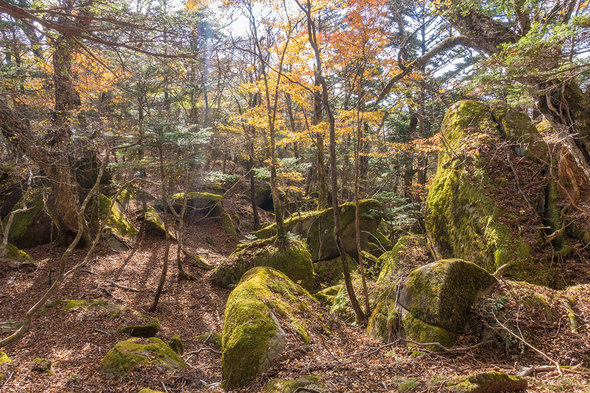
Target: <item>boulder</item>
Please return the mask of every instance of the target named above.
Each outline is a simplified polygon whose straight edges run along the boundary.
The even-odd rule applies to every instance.
[[[310,254],[304,242],[288,238],[281,239],[273,238],[250,243],[234,252],[212,272],[210,278],[214,284],[225,287],[233,286],[241,279],[243,274],[253,267],[260,266],[272,267],[286,274],[290,279],[308,289],[312,289],[314,272]]]
[[[427,199],[426,228],[442,258],[467,258],[491,273],[505,264],[511,264],[506,273],[509,277],[548,284],[552,279],[552,271],[543,273],[530,254],[543,224],[537,213],[537,205],[544,195],[549,179],[545,174],[548,157],[548,147],[526,114],[514,110],[500,102],[484,103],[473,101],[460,101],[452,106],[445,116],[441,131],[445,148],[440,152],[436,175]]]
[[[399,337],[422,343],[438,343],[445,347],[452,346],[460,334],[464,333],[469,319],[470,310],[480,295],[487,291],[497,282],[494,277],[473,263],[457,259],[436,261],[416,269],[399,285],[393,283],[380,297],[368,323],[367,334],[371,337],[388,343]],[[432,345],[428,348],[435,351],[443,350],[437,345]]]
[[[4,258],[13,261],[21,263],[32,263],[33,259],[25,252],[21,250],[12,244],[8,243],[4,253],[2,251],[2,245],[0,245],[0,259]]]
[[[285,220],[285,230],[298,235],[305,240],[308,245],[313,261],[328,260],[335,258],[340,255],[333,237],[334,220],[332,208],[320,211],[314,211],[293,215]],[[381,219],[380,203],[372,199],[360,201],[360,216],[361,244],[362,248],[366,248],[368,241],[368,233],[375,233]],[[355,235],[355,204],[351,202],[340,205],[340,219],[341,239],[347,253],[353,256],[357,254]],[[272,238],[276,234],[276,223],[253,233],[260,239]]]
[[[453,379],[446,384],[447,389],[453,393],[498,393],[518,391],[525,391],[528,386],[528,381],[524,378],[495,371],[487,371]]]
[[[186,194],[187,202],[187,215],[190,217],[201,217],[205,216],[216,217],[220,215],[219,206],[218,202],[220,202],[224,195],[206,192],[190,192],[186,193],[182,192],[171,195],[172,205],[176,212],[180,213],[182,208],[183,201]]]
[[[53,238],[57,236],[57,228],[49,214],[52,208],[45,200],[50,193],[50,189],[41,187],[33,190],[20,199],[14,206],[11,211],[20,209],[24,206],[23,202],[26,202],[28,210],[15,214],[9,230],[9,242],[20,248],[25,248],[34,247],[38,245],[49,243]],[[9,218],[7,215],[3,220],[3,225],[7,224]],[[26,201],[22,200],[26,197]]]
[[[330,285],[334,285],[340,282],[343,278],[343,269],[341,257],[338,256],[329,260],[323,260],[315,262],[314,263],[315,280],[316,284]],[[350,271],[355,271],[357,267],[356,261],[349,255],[346,256]]]
[[[100,364],[100,371],[107,374],[114,375],[125,375],[132,369],[138,367],[151,365],[166,370],[173,370],[187,367],[186,363],[167,345],[160,339],[153,337],[148,339],[132,338],[118,343],[105,355]]]
[[[144,214],[144,220],[146,224],[146,230],[147,232],[160,237],[165,237],[166,235],[165,225],[163,220],[157,210],[153,206],[148,206]],[[174,235],[169,231],[168,232],[170,238],[175,239]]]
[[[290,380],[282,379],[273,379],[267,382],[262,392],[265,393],[293,393],[297,391],[322,391],[321,387],[317,385],[321,378],[318,376],[307,376]]]
[[[424,266],[413,271],[404,282],[399,292],[398,303],[415,317],[429,324],[440,327],[455,333],[463,333],[468,320],[470,309],[480,295],[497,282],[495,278],[478,266],[473,263],[458,259],[442,260]]]
[[[101,219],[106,219],[108,215],[105,225],[105,229],[108,233],[107,243],[111,249],[120,250],[130,249],[137,239],[138,231],[130,222],[123,212],[122,207],[117,200],[113,203],[112,199],[102,194],[100,194],[98,198],[99,210],[99,215]]]
[[[308,321],[312,314],[311,308],[317,302],[309,293],[278,270],[265,267],[255,267],[246,272],[237,287],[231,292],[226,305],[223,325],[222,342],[222,385],[226,391],[246,386],[256,379],[286,347],[286,340],[292,339],[293,335],[286,336],[285,330],[292,331],[304,342],[309,342]]]

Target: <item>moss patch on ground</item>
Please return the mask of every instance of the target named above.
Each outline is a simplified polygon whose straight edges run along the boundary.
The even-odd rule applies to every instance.
[[[316,301],[308,292],[277,270],[264,267],[255,267],[246,272],[237,287],[233,290],[228,299],[225,311],[222,338],[222,384],[225,389],[232,389],[245,386],[252,382],[258,375],[266,370],[272,359],[282,352],[286,345],[284,329],[289,329],[299,335],[302,341],[306,341],[308,326],[302,316],[310,313],[310,303]]]
[[[299,389],[303,391],[322,391],[321,387],[316,385],[322,378],[318,376],[308,376],[306,377],[300,377],[296,379],[291,380],[279,379],[273,379],[267,382],[262,392],[265,393],[292,393]],[[307,387],[312,390],[300,389]]]
[[[260,266],[272,267],[286,274],[290,279],[308,289],[312,289],[314,273],[311,256],[304,242],[288,238],[282,239],[274,238],[253,242],[237,250],[213,271],[210,278],[214,284],[226,287],[234,285],[241,279],[244,273],[253,267]]]
[[[187,367],[186,363],[167,345],[160,339],[152,337],[148,339],[133,338],[118,343],[105,355],[100,364],[100,371],[107,374],[116,375],[124,375],[134,368],[143,366],[152,365],[165,370],[172,370]]]

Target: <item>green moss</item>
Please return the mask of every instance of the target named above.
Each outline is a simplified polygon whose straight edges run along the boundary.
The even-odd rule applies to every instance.
[[[164,221],[162,219],[159,214],[154,207],[148,206],[144,214],[144,220],[146,223],[146,229],[151,233],[162,237],[166,234]],[[173,234],[169,232],[169,235],[173,240],[174,238]]]
[[[268,381],[264,388],[262,392],[265,393],[292,393],[298,390],[297,389],[312,385],[315,385],[322,379],[318,376],[308,376],[306,377],[300,377],[294,380],[274,379]]]
[[[222,348],[222,335],[216,332],[207,332],[209,333],[205,333],[198,335],[195,339],[196,341],[205,344],[209,344],[213,345],[213,347],[219,350]]]
[[[33,361],[33,365],[32,370],[37,372],[51,374],[49,375],[54,375],[53,371],[51,370],[52,364],[52,362],[47,359],[41,358],[35,358]]]
[[[251,243],[235,252],[212,272],[210,278],[214,284],[226,287],[230,286],[238,282],[244,273],[251,268],[257,266],[262,266],[271,267],[281,271],[286,274],[289,278],[306,288],[310,289],[313,285],[313,267],[310,254],[304,242],[299,241],[292,239],[280,239],[274,238]]]
[[[284,221],[285,230],[298,235],[305,239],[311,253],[313,261],[328,260],[339,256],[339,252],[333,238],[334,219],[332,207],[325,210],[308,212],[291,216]],[[361,238],[362,248],[366,248],[368,237],[367,233],[374,233],[381,219],[380,204],[377,200],[368,199],[359,201],[360,210]],[[347,203],[340,205],[340,218],[341,238],[347,253],[353,255],[357,254],[355,238],[355,203]],[[260,239],[270,238],[276,234],[276,223],[253,233]]]
[[[187,200],[203,200],[209,202],[216,203],[220,201],[223,197],[223,195],[216,194],[207,192],[187,192]],[[186,193],[177,193],[170,196],[173,201],[179,200],[183,200]]]
[[[527,380],[523,378],[496,371],[487,371],[459,378],[455,378],[447,383],[447,389],[454,393],[474,393],[497,392],[525,391],[528,386]]]
[[[325,305],[329,306],[331,307],[333,303],[335,297],[338,293],[342,286],[343,285],[333,285],[335,286],[328,287],[316,293],[315,296],[319,301]]]
[[[184,352],[184,348],[183,343],[179,335],[174,335],[171,339],[169,345],[177,354],[182,355]]]
[[[73,300],[54,300],[47,303],[46,308],[58,308],[62,310],[68,310],[80,308],[88,308],[86,309],[97,307],[105,306],[108,304],[106,301],[98,299],[77,299]]]
[[[238,236],[232,219],[225,209],[222,209],[222,212],[219,219],[222,230],[229,235],[236,241],[238,240]]]
[[[395,288],[386,290],[381,296],[370,317],[367,326],[367,335],[371,338],[387,343],[391,342],[397,337],[400,320],[400,314],[395,301],[396,292]]]
[[[165,393],[160,391],[150,389],[148,388],[143,388],[145,389],[141,389],[138,393]]]
[[[6,258],[10,260],[21,262],[33,262],[33,259],[25,252],[19,249],[15,246],[9,243],[8,243],[6,248],[6,252],[4,256]]]
[[[390,383],[400,392],[408,392],[413,390],[420,385],[420,381],[417,380],[413,378],[399,376],[394,378],[393,378]]]
[[[168,346],[162,340],[153,337],[148,339],[133,338],[117,343],[106,355],[102,360],[100,364],[100,371],[112,375],[124,375],[134,368],[147,365],[153,365],[168,370],[170,370],[187,367],[186,363]]]
[[[142,337],[146,338],[155,336],[159,332],[161,328],[158,319],[154,317],[151,320],[151,322],[145,324],[125,326],[118,329],[118,332],[121,333],[127,334],[133,337]]]
[[[420,320],[456,333],[462,333],[467,323],[470,309],[480,294],[497,282],[495,278],[473,263],[457,259],[449,259],[429,264],[415,270],[409,275],[400,291],[398,300],[399,304]]]
[[[316,301],[308,292],[290,280],[282,273],[271,268],[255,267],[246,272],[238,285],[229,296],[225,310],[222,339],[222,384],[226,390],[246,386],[268,367],[270,361],[285,348],[285,335],[276,316],[285,316],[292,330],[301,334],[306,331],[306,323],[297,315],[310,308],[305,304]]]
[[[26,196],[26,205],[30,210],[15,214],[9,231],[9,242],[23,246],[21,243],[26,240],[29,231],[31,227],[36,221],[38,217],[42,214],[45,207],[45,195],[50,192],[50,188],[38,188]],[[16,204],[13,208],[13,210],[17,210],[23,208],[24,196]],[[6,225],[9,218],[7,215],[3,220],[2,224]]]
[[[440,327],[429,324],[415,317],[409,311],[402,316],[401,323],[404,338],[420,343],[438,343],[446,347],[450,347],[454,345],[459,335]],[[425,347],[434,352],[439,352],[444,351],[438,345],[429,345]]]
[[[0,366],[4,364],[6,364],[11,363],[11,359],[8,357],[6,353],[0,351]]]
[[[98,198],[99,208],[99,214],[102,220],[108,216],[105,227],[110,230],[116,239],[128,246],[131,246],[136,239],[139,231],[132,225],[120,208],[118,202],[113,203],[111,199],[101,193]],[[110,216],[109,213],[109,209],[111,209]]]

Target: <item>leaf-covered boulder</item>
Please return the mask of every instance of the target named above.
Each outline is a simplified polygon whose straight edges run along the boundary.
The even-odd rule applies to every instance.
[[[334,211],[330,208],[320,211],[314,211],[301,214],[296,214],[286,219],[284,223],[285,230],[298,235],[304,239],[308,245],[313,261],[330,260],[340,255],[334,240],[333,232],[334,222]],[[381,219],[380,204],[377,200],[369,199],[360,201],[360,213],[361,247],[366,248],[369,234],[375,232]],[[345,203],[340,206],[340,219],[341,239],[347,253],[353,256],[357,254],[355,238],[355,203]],[[276,236],[276,223],[254,233],[260,240]]]
[[[310,253],[304,242],[288,238],[280,239],[274,236],[273,238],[250,243],[237,250],[213,271],[210,278],[214,284],[225,287],[229,287],[236,284],[242,277],[245,272],[254,267],[259,266],[272,267],[282,272],[293,281],[308,289],[313,286],[314,272]]]
[[[229,390],[246,386],[255,380],[288,345],[287,341],[292,335],[287,336],[285,331],[293,331],[302,342],[309,342],[308,321],[312,314],[312,308],[317,301],[303,288],[290,280],[286,275],[272,268],[256,267],[245,273],[238,285],[231,293],[226,304],[223,326],[222,341],[222,384],[225,389]]]
[[[153,337],[148,339],[132,338],[118,343],[105,355],[100,364],[100,371],[107,374],[114,375],[124,375],[134,368],[144,366],[154,366],[166,370],[173,370],[187,367],[186,363],[167,345],[160,339]]]
[[[547,146],[527,115],[517,111],[500,102],[484,103],[466,100],[458,102],[451,107],[445,116],[441,131],[444,142],[439,158],[437,171],[427,199],[426,228],[442,258],[465,258],[491,272],[508,263],[510,268],[505,272],[511,277],[529,281],[551,283],[551,272],[542,272],[532,256],[532,251],[538,240],[540,228],[545,225],[538,214],[549,179],[546,168],[548,153]]]

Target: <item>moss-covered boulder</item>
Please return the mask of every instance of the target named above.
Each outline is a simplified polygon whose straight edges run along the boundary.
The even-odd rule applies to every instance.
[[[330,260],[340,255],[333,237],[334,221],[332,208],[324,210],[293,215],[285,220],[285,230],[298,235],[305,239],[310,251],[313,261]],[[360,201],[360,213],[361,247],[366,248],[368,241],[368,233],[375,233],[381,219],[380,203],[372,199]],[[355,203],[347,203],[340,206],[340,219],[341,239],[347,253],[355,256],[357,252],[355,238]],[[273,224],[254,233],[260,240],[276,236],[276,224]]]
[[[457,259],[443,260],[426,265],[413,271],[404,282],[399,292],[398,303],[415,317],[424,322],[457,333],[463,333],[468,320],[470,309],[480,295],[497,282],[495,278],[478,266],[470,262]]]
[[[171,195],[172,207],[179,213],[180,213],[185,196],[187,200],[187,213],[189,216],[200,217],[207,215],[212,216],[217,216],[220,214],[214,210],[223,197],[223,195],[206,192],[188,192],[186,193],[182,192]]]
[[[177,354],[182,355],[184,352],[184,346],[182,340],[179,335],[174,335],[171,339],[169,345]]]
[[[21,263],[30,263],[34,262],[32,258],[24,251],[9,243],[3,251],[1,243],[0,246],[0,259],[5,259]]]
[[[0,386],[4,383],[5,375],[6,370],[11,363],[11,359],[8,357],[6,353],[0,351]]]
[[[164,393],[164,392],[157,390],[150,389],[148,388],[143,388],[145,389],[141,389],[138,393]]]
[[[154,317],[147,323],[130,325],[124,326],[118,329],[118,333],[123,333],[133,337],[145,337],[143,338],[154,337],[159,332],[161,328],[158,319]]]
[[[374,309],[369,319],[367,326],[367,335],[371,338],[381,341],[385,343],[390,343],[398,337],[398,331],[400,323],[400,311],[396,303],[396,290],[386,290],[381,296]]]
[[[548,157],[547,146],[526,114],[518,112],[499,102],[485,103],[473,101],[460,101],[451,107],[445,116],[441,132],[445,145],[440,153],[437,172],[427,199],[426,228],[442,258],[466,258],[491,272],[508,263],[511,267],[505,273],[511,277],[534,281],[548,281],[550,274],[541,276],[531,254],[540,228],[543,224],[535,209],[538,201],[543,197],[548,180],[548,176],[534,177],[535,173],[543,173]]]
[[[33,364],[31,370],[35,372],[42,373],[46,373],[51,375],[55,375],[51,369],[53,364],[50,360],[43,358],[36,358],[33,360]]]
[[[118,343],[105,355],[100,364],[100,371],[107,374],[114,375],[125,375],[132,369],[138,367],[151,365],[166,370],[173,370],[187,367],[186,363],[167,345],[160,339],[152,337],[147,339],[133,338]]]
[[[98,196],[99,214],[101,219],[106,219],[105,228],[109,235],[107,239],[107,243],[111,249],[122,250],[129,249],[134,243],[137,238],[138,231],[130,222],[123,212],[122,207],[118,201],[113,202],[112,199],[102,194]]]
[[[381,267],[377,282],[381,284],[389,284],[394,283],[406,276],[414,269],[432,261],[427,245],[426,238],[422,235],[410,234],[401,237],[397,242],[391,251],[387,251],[380,256],[378,262]]]
[[[304,289],[290,280],[287,276],[275,269],[263,267],[256,267],[245,273],[239,284],[231,293],[227,301],[224,318],[222,340],[222,384],[225,389],[234,389],[248,385],[269,367],[270,363],[285,349],[287,337],[284,330],[293,331],[303,343],[309,341],[308,324],[312,307],[316,300]]]
[[[273,379],[267,382],[262,392],[265,393],[292,393],[296,391],[322,391],[323,389],[318,384],[322,377],[316,376],[308,376],[306,377],[300,377],[292,380],[280,379]],[[308,388],[306,389],[299,389],[301,388]]]
[[[447,389],[453,393],[498,393],[520,391],[525,391],[528,386],[528,381],[524,378],[495,371],[488,371],[470,375],[465,377],[454,378],[446,384]]]
[[[313,266],[310,254],[304,242],[288,238],[282,239],[274,238],[253,242],[239,249],[213,271],[210,278],[213,283],[224,287],[229,287],[236,284],[241,278],[244,273],[253,267],[260,266],[272,267],[286,274],[290,279],[308,289],[313,286]]]
[[[143,216],[146,227],[147,232],[160,237],[165,237],[166,235],[165,224],[159,212],[152,206],[148,206]],[[175,239],[174,235],[169,231],[168,232],[170,238]]]
[[[50,194],[50,188],[39,187],[26,194],[15,204],[11,211],[22,209],[24,205],[29,209],[15,214],[9,230],[9,242],[20,248],[28,248],[43,244],[49,243],[52,239],[57,237],[59,226],[55,225],[53,220],[50,215],[52,211],[52,206],[47,199]],[[10,216],[6,216],[3,220],[3,225],[7,225]]]
[[[331,307],[334,302],[336,296],[341,289],[342,285],[335,285],[330,287],[325,288],[315,293],[315,297],[323,304],[329,307]]]

